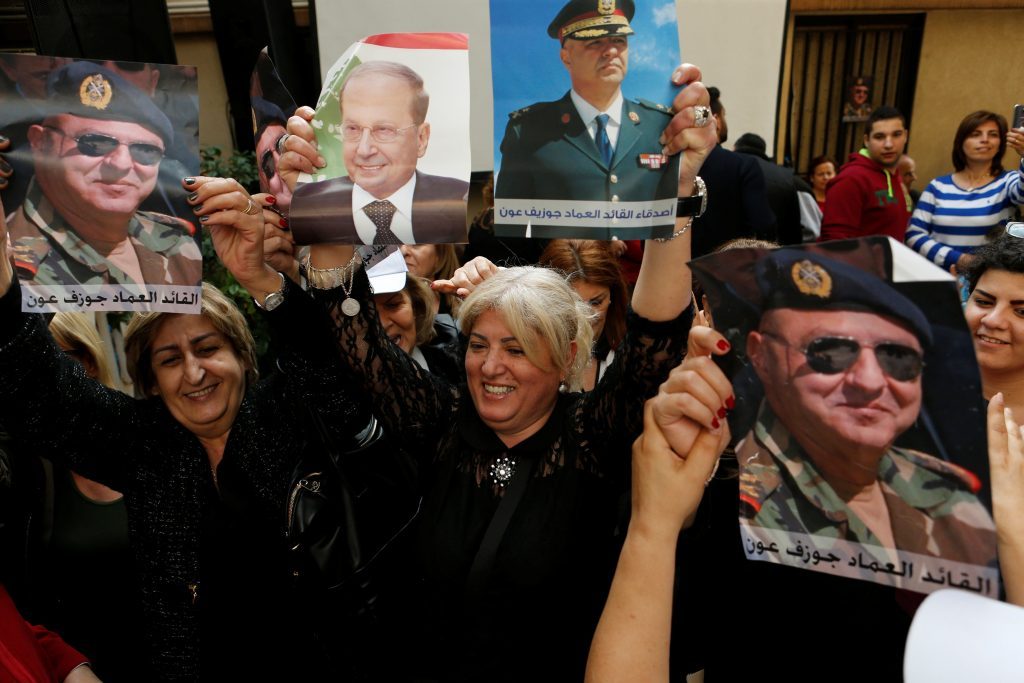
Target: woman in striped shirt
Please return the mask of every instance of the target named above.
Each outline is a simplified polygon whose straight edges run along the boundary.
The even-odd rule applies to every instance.
[[[1024,158],[1024,130],[1007,131],[1006,119],[1001,115],[986,111],[977,111],[966,116],[960,124],[953,143],[952,158],[956,172],[933,179],[921,195],[906,234],[906,244],[948,271],[955,264],[961,271],[971,259],[970,253],[986,242],[986,237],[1005,224],[1016,205],[1024,204],[1024,161],[1016,170],[1004,170],[1001,163],[1008,143]]]

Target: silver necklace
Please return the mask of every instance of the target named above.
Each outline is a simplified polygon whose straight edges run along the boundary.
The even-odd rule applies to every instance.
[[[342,312],[349,317],[353,317],[359,313],[361,309],[359,301],[351,297],[351,293],[354,286],[355,267],[354,264],[355,258],[346,266],[346,271],[342,276],[340,284],[346,299],[342,300],[341,308]],[[346,274],[348,277],[348,284],[346,287],[345,278]]]

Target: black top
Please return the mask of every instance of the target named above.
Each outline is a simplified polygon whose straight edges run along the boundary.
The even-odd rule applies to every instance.
[[[735,238],[754,238],[774,241],[776,237],[776,219],[768,203],[764,174],[754,157],[729,151],[717,144],[702,164],[700,175],[706,184],[708,196],[707,208],[703,216],[693,221],[692,255],[695,259],[709,253],[722,244]]]
[[[351,319],[340,312],[338,290],[319,295],[334,317],[342,357],[373,400],[375,414],[410,452],[418,454],[424,471],[425,488],[418,543],[419,590],[406,645],[412,648],[420,680],[499,681],[582,681],[586,655],[613,571],[616,548],[612,537],[618,496],[628,484],[630,445],[642,429],[643,402],[681,359],[692,314],[689,310],[672,322],[655,323],[629,313],[628,333],[607,375],[592,393],[560,395],[552,415],[539,432],[510,450],[478,417],[465,384],[453,385],[424,371],[388,339],[379,323],[364,273],[359,272],[353,293],[363,304],[360,314]],[[466,578],[480,543],[504,491],[489,478],[489,466],[504,455],[533,470],[524,494],[497,552],[495,567],[478,595],[466,596]]]
[[[50,336],[40,315],[20,313],[20,289],[16,282],[0,301],[0,411],[12,436],[87,477],[124,493],[134,565],[140,585],[146,636],[154,676],[160,680],[219,680],[201,671],[201,664],[214,661],[212,647],[228,650],[234,680],[260,674],[273,678],[276,663],[293,670],[307,662],[312,648],[287,651],[287,645],[269,649],[246,641],[245,630],[263,627],[275,634],[302,626],[296,622],[277,625],[280,610],[263,608],[280,604],[288,587],[288,575],[272,571],[284,554],[285,499],[294,466],[307,444],[303,402],[318,407],[330,428],[343,436],[363,428],[369,415],[344,387],[325,327],[312,320],[322,313],[288,280],[285,303],[268,315],[276,342],[282,345],[281,362],[287,373],[247,387],[218,469],[228,480],[219,495],[214,487],[208,457],[198,439],[173,418],[160,399],[136,400],[87,378],[79,364],[62,353]],[[237,574],[240,582],[222,597],[236,629],[224,624],[200,643],[201,627],[218,620],[216,577]],[[211,530],[222,542],[243,539],[260,544],[242,556],[228,558],[200,539]],[[211,507],[228,506],[227,514],[254,524],[243,529],[211,526]],[[267,564],[253,571],[245,561],[254,557]],[[229,491],[239,500],[227,500]]]
[[[26,616],[60,634],[64,640],[90,658],[97,675],[110,682],[137,680],[140,672],[145,670],[141,636],[141,611],[138,601],[138,586],[133,572],[128,542],[127,515],[123,498],[112,502],[99,502],[88,499],[75,485],[70,470],[55,466],[51,473],[53,489],[52,533],[49,539],[36,539],[42,546],[40,555],[32,563],[37,571],[33,573],[35,609],[26,612]]]

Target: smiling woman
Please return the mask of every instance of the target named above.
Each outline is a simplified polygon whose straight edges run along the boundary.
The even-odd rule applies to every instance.
[[[968,326],[972,334],[983,386],[984,397],[988,399],[1000,392],[1004,395],[1005,403],[1018,417],[1024,415],[1024,240],[1007,234],[977,250],[970,266],[965,272],[971,292],[964,311]]]
[[[419,455],[424,493],[408,622],[416,636],[407,640],[414,677],[429,680],[582,680],[589,641],[610,573],[618,499],[627,487],[629,445],[642,429],[642,400],[653,394],[682,355],[690,322],[689,217],[677,217],[673,237],[647,243],[625,336],[607,377],[590,393],[579,393],[580,373],[593,338],[588,308],[560,274],[540,268],[464,270],[449,281],[433,283],[436,291],[469,293],[459,312],[459,328],[471,345],[465,358],[466,380],[455,385],[425,371],[391,342],[379,319],[362,262],[350,247],[314,245],[306,272],[315,297],[330,316],[340,358],[360,390],[373,401],[373,411],[404,450]],[[681,88],[674,101],[676,115],[664,129],[666,154],[681,153],[677,196],[693,196],[697,172],[715,143],[714,127],[694,127],[695,106],[706,106],[708,95],[696,66],[682,65],[671,76]],[[290,183],[317,158],[314,130],[299,116],[289,121],[290,150],[277,170]]]
[[[309,446],[304,405],[316,405],[339,441],[364,428],[370,414],[344,389],[326,334],[310,335],[301,322],[317,312],[279,273],[269,273],[276,299],[268,288],[258,292],[281,352],[282,373],[258,383],[253,339],[238,308],[213,286],[203,285],[201,314],[187,315],[153,312],[138,315],[130,324],[124,343],[139,400],[111,390],[90,379],[50,341],[40,316],[21,314],[20,289],[13,279],[0,215],[0,399],[0,413],[12,435],[35,446],[35,451],[124,494],[131,545],[140,584],[150,671],[132,673],[140,680],[231,680],[259,675],[276,680],[322,680],[328,673],[291,611],[285,530],[287,494],[294,467]],[[262,236],[266,222],[280,222],[263,195],[251,198],[234,180],[189,178],[183,183],[191,192],[202,222],[210,227],[219,250],[236,235],[226,224],[241,225]]]

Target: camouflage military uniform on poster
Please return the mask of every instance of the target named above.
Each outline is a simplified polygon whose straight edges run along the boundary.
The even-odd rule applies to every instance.
[[[994,563],[995,531],[992,518],[975,493],[981,484],[977,477],[963,468],[918,451],[892,447],[883,454],[878,467],[878,479],[888,512],[897,550],[947,558],[962,562],[984,566]],[[765,402],[752,430],[737,446],[737,459],[741,465],[740,486],[741,515],[751,526],[844,540],[874,546],[886,546],[835,492]]]
[[[53,71],[47,79],[47,99],[41,103],[43,117],[27,129],[35,172],[20,207],[9,206],[9,240],[20,280],[33,286],[136,285],[196,287],[202,279],[202,258],[192,222],[163,214],[139,210],[157,188],[160,169],[175,138],[172,124],[147,94],[104,66],[89,62],[70,62]]]
[[[77,235],[43,195],[36,184],[32,183],[23,204],[7,221],[13,257],[19,277],[22,281],[37,285],[114,284],[128,285],[137,284],[124,272],[101,255]],[[202,256],[193,235],[194,227],[186,221],[153,212],[137,212],[128,224],[128,237],[137,257],[146,284],[196,284],[202,279]]]

